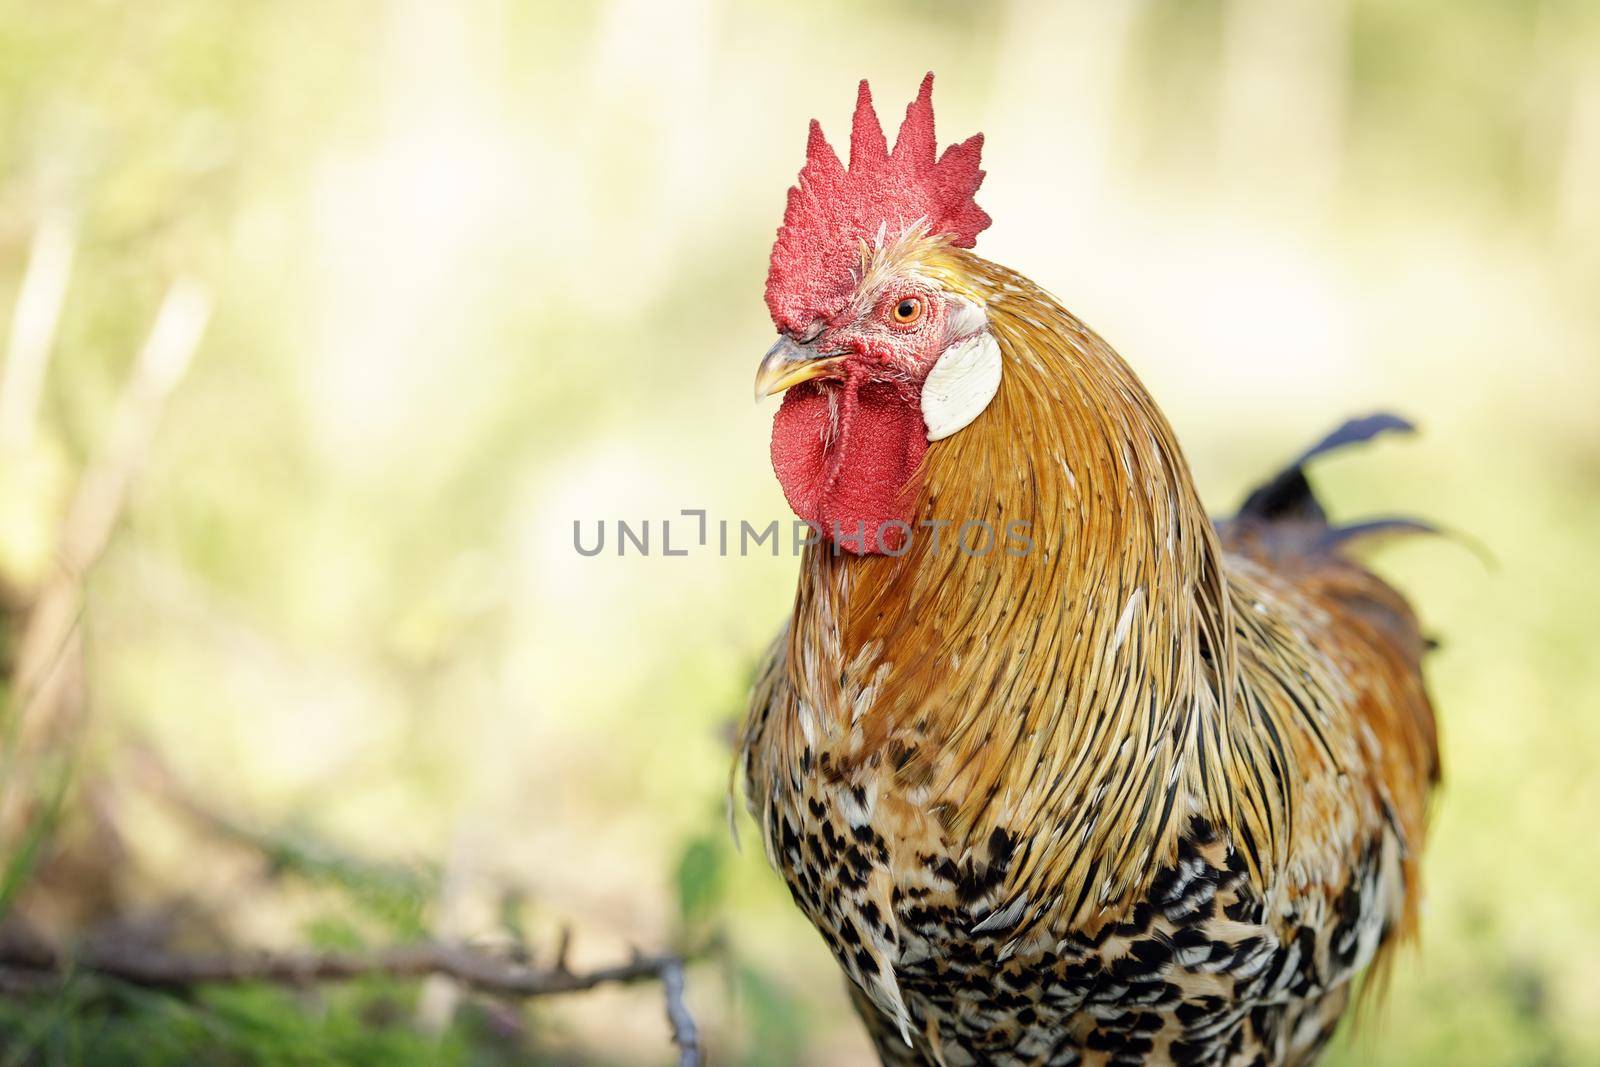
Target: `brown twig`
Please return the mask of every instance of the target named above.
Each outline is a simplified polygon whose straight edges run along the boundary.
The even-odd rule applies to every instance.
[[[187,956],[158,950],[92,945],[70,954],[30,939],[12,938],[0,941],[0,987],[9,991],[42,990],[76,975],[88,975],[154,989],[180,991],[207,984],[269,983],[296,986],[374,977],[413,978],[442,974],[477,992],[506,997],[531,998],[576,993],[603,986],[656,980],[662,982],[673,1043],[679,1049],[679,1067],[699,1067],[704,1062],[697,1029],[684,1001],[684,957],[675,954],[637,955],[622,963],[585,971],[529,967],[461,945],[433,942],[356,952],[289,952]]]
[[[679,1051],[679,1067],[699,1067],[703,1062],[703,1055],[695,1022],[685,1003],[685,979],[683,962],[676,958],[669,958],[663,961],[659,973],[663,986],[667,1018],[671,1029],[672,1041]]]
[[[562,973],[570,973],[569,969],[568,960],[572,938],[572,929],[570,924],[563,924],[559,932],[555,953],[553,966],[556,971]]]

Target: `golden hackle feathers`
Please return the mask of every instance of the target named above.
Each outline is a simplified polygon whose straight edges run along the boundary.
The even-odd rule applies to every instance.
[[[1320,609],[1264,568],[1235,567],[1202,507],[1173,432],[1131,370],[1102,340],[1031,282],[968,252],[914,233],[869,250],[862,269],[918,272],[984,308],[1005,362],[1000,389],[987,411],[927,455],[920,520],[949,522],[937,538],[924,526],[903,557],[844,557],[823,546],[808,549],[786,644],[789,683],[801,697],[793,720],[773,724],[780,765],[821,747],[837,761],[892,767],[895,796],[936,815],[947,838],[974,847],[998,827],[1025,825],[1035,830],[1009,867],[1003,902],[1056,922],[1092,929],[1139,894],[1158,864],[1170,861],[1183,822],[1200,815],[1234,835],[1256,881],[1269,891],[1320,879],[1295,868],[1296,837],[1328,835],[1327,852],[1337,853],[1340,797],[1302,794],[1301,783],[1320,769],[1336,780],[1370,761],[1349,725],[1329,721],[1327,710],[1352,700],[1333,655],[1316,655],[1280,621]],[[985,519],[997,539],[983,555],[955,550],[962,521]],[[1008,552],[1003,533],[1020,520],[1032,542],[1025,554]]]
[[[761,672],[742,739],[743,780],[769,858],[840,964],[883,1062],[926,1067],[947,1062],[1098,1062],[1110,1050],[1186,1062],[1308,1063],[1344,1013],[1355,973],[1375,963],[1378,974],[1415,924],[1427,800],[1438,774],[1437,738],[1419,667],[1425,644],[1405,600],[1345,555],[1364,539],[1328,525],[1299,467],[1309,454],[1372,435],[1373,420],[1341,428],[1274,478],[1234,520],[1208,522],[1172,430],[1126,363],[1037,286],[915,226],[862,242],[855,300],[864,304],[893,278],[917,274],[954,296],[964,331],[985,327],[1001,362],[998,391],[965,428],[931,443],[920,463],[915,533],[898,557],[807,548],[792,616]]]

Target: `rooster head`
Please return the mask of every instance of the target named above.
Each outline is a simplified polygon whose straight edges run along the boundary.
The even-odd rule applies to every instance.
[[[787,392],[773,423],[772,463],[791,507],[839,548],[859,553],[898,553],[915,521],[922,463],[930,443],[954,434],[980,416],[998,390],[1002,360],[979,291],[966,285],[951,250],[970,248],[991,219],[973,200],[985,174],[979,167],[981,133],[936,154],[930,73],[910,105],[892,151],[876,116],[867,82],[860,83],[846,168],[813,120],[805,164],[789,196],[769,266],[765,298],[780,336],[759,366],[756,396]]]

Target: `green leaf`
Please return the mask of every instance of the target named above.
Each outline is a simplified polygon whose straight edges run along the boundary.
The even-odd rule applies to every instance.
[[[677,865],[676,886],[681,918],[686,932],[702,927],[709,921],[722,901],[724,887],[726,862],[720,839],[708,834],[691,839],[685,846]]]

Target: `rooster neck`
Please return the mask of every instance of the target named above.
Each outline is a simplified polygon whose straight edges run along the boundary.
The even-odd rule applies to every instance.
[[[1081,887],[1077,910],[1086,917],[1131,893],[1173,841],[1186,813],[1177,799],[1193,781],[1193,724],[1202,705],[1229,699],[1232,656],[1218,545],[1171,429],[1133,373],[1103,341],[1030,282],[967,253],[952,253],[951,283],[982,301],[1005,362],[1000,391],[983,416],[927,453],[916,535],[904,557],[835,555],[826,545],[811,548],[803,564],[789,657],[792,684],[818,717],[840,763],[892,765],[896,787],[938,818],[955,845],[982,840],[996,828],[1032,824],[1046,810],[1064,829],[1018,856],[1011,884],[1036,901],[1053,886]],[[995,532],[987,554],[966,552],[954,542],[962,524],[980,520]],[[1015,523],[1026,524],[1027,550],[1005,536]]]

